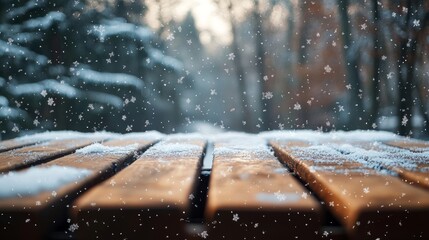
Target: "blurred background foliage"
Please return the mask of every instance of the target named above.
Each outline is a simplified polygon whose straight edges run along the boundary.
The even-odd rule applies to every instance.
[[[12,137],[28,132],[66,129],[84,131],[105,130],[119,132],[141,131],[155,129],[163,132],[236,130],[254,132],[276,129],[297,129],[305,128],[322,130],[380,129],[418,137],[427,137],[429,124],[428,105],[428,44],[429,2],[421,0],[333,0],[308,1],[288,0],[102,0],[91,1],[86,0],[4,0],[0,6],[0,126],[2,139]]]

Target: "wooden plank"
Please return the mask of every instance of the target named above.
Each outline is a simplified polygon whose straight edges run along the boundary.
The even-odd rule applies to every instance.
[[[84,139],[69,139],[52,141],[12,150],[6,152],[0,153],[0,174],[11,170],[15,170],[20,169],[42,163],[58,157],[60,157],[71,153],[77,149],[91,144],[92,143],[103,140],[103,138],[95,138],[91,139],[88,138]]]
[[[153,139],[139,138],[133,139],[119,139],[106,142],[101,145],[91,145],[81,151],[29,169],[51,169],[62,170],[58,167],[70,167],[88,172],[80,178],[56,188],[30,195],[18,196],[13,196],[5,198],[0,197],[0,224],[2,228],[0,232],[0,239],[13,239],[11,238],[25,239],[31,236],[31,239],[47,239],[49,231],[60,224],[68,224],[70,235],[78,225],[72,222],[66,223],[68,209],[71,207],[70,204],[75,198],[89,187],[111,175],[119,168],[126,164],[126,160],[131,158],[135,155],[137,151],[141,151],[151,145],[154,141]],[[28,172],[26,169],[20,173]]]
[[[395,172],[405,181],[411,184],[419,186],[429,190],[429,148],[425,148],[423,142],[407,141],[402,141],[400,142],[391,142],[387,145],[376,143],[368,144],[370,143],[361,143],[356,146],[365,151],[372,151],[377,158],[381,160],[385,159],[387,160],[379,163],[386,168]]]
[[[371,156],[362,159],[356,158],[346,151],[342,152],[331,145],[305,146],[301,143],[297,144],[292,142],[284,143],[272,141],[271,144],[276,152],[284,162],[294,170],[328,206],[333,213],[344,226],[352,239],[392,239],[429,238],[429,229],[422,223],[426,221],[429,211],[429,193],[421,189],[413,187],[405,183],[398,178],[375,171],[371,162],[366,166],[367,160],[371,160]],[[345,168],[343,163],[353,163]],[[325,169],[326,163],[331,167]]]
[[[10,150],[27,146],[42,142],[44,141],[38,141],[38,139],[32,139],[22,140],[18,138],[19,139],[13,139],[2,141],[0,143],[0,153],[3,152],[9,151]]]
[[[176,139],[172,138],[157,144],[144,153],[139,159],[117,174],[91,190],[85,194],[76,201],[73,213],[75,221],[79,223],[78,239],[106,239],[110,238],[133,239],[143,238],[150,239],[185,239],[185,220],[189,211],[191,194],[196,180],[204,149],[205,141],[200,139]]]
[[[391,146],[410,150],[410,151],[419,152],[429,151],[429,142],[412,139],[401,139],[403,140],[389,141],[384,142],[384,144]]]
[[[265,141],[254,139],[250,141],[251,137],[239,137],[215,143],[213,168],[211,175],[206,212],[207,221],[211,224],[209,234],[214,239],[306,239],[320,235],[322,209],[320,205],[311,194],[274,156],[266,145]]]

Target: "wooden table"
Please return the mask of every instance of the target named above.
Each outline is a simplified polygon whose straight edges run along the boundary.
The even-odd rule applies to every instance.
[[[164,135],[153,132],[121,135],[88,133],[74,136],[49,138],[28,137],[0,142],[0,234],[0,239],[372,239],[429,239],[429,143],[382,132],[351,132],[323,133],[307,131],[278,131],[258,134],[226,133],[213,135],[187,134]]]

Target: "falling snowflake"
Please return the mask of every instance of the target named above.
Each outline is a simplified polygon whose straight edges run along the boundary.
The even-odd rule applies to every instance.
[[[191,193],[189,196],[189,199],[192,200],[196,197]]]
[[[167,36],[167,40],[171,41],[175,39],[174,35],[175,34],[171,33]]]
[[[47,104],[50,106],[55,106],[55,102],[54,102],[53,98],[48,98]]]
[[[344,106],[340,105],[338,105],[338,108],[339,112],[344,111]]]
[[[217,95],[216,89],[210,89],[210,95]]]
[[[76,224],[72,224],[70,225],[68,230],[71,232],[72,232],[76,231],[79,227],[78,224],[74,223]]]
[[[387,76],[387,79],[392,79],[394,73],[393,72],[389,72],[386,76]]]
[[[232,220],[236,222],[240,219],[239,218],[238,214],[233,214],[233,216]]]
[[[408,122],[409,118],[408,120],[407,116],[404,115],[402,119],[402,123],[401,121],[402,126],[406,126]]]
[[[273,93],[271,92],[263,92],[262,95],[262,99],[269,99],[273,98]]]
[[[14,127],[12,129],[13,132],[19,132],[20,131],[18,126],[15,124],[14,123]]]
[[[332,70],[332,68],[328,65],[327,64],[324,68],[325,72],[330,73]]]
[[[148,120],[146,120],[145,123],[144,127],[146,127],[150,125],[150,121]]]
[[[413,27],[420,27],[420,20],[416,19],[414,20],[413,21]]]
[[[263,78],[264,81],[267,81],[268,80],[268,76],[265,75]]]
[[[116,182],[114,179],[111,179],[109,183],[111,186],[115,186]]]
[[[35,119],[33,122],[33,123],[36,127],[41,123],[37,120],[39,119]]]
[[[58,196],[57,195],[57,192],[56,191],[52,191],[51,195],[54,197]]]
[[[124,121],[128,118],[127,117],[126,115],[122,115],[121,119]]]
[[[364,23],[359,26],[361,26],[361,30],[366,30],[367,26],[367,25],[368,24]]]
[[[186,100],[187,105],[188,103],[189,105],[191,101],[188,97]]]
[[[40,94],[44,97],[48,96],[47,95],[47,91],[46,90],[42,90]]]
[[[88,104],[88,108],[92,110],[94,110],[95,109],[93,104]]]
[[[351,84],[347,84],[349,85],[346,85],[346,89],[349,90],[352,88]]]
[[[280,192],[280,191],[276,192],[274,194],[278,201],[285,201],[286,199],[286,195],[281,193]]]
[[[134,126],[130,125],[127,125],[126,129],[124,129],[128,132],[132,131],[132,127]]]
[[[301,110],[301,106],[298,102],[294,104],[294,110]]]
[[[365,187],[367,188],[363,188],[363,192],[366,194],[368,194],[370,192],[369,187]]]
[[[381,59],[384,61],[387,59],[387,56],[383,55]]]
[[[202,232],[198,235],[202,238],[206,239],[209,235],[207,232],[208,231],[204,231]]]
[[[191,45],[192,44],[192,40],[190,39],[188,39],[187,42],[188,45]]]
[[[235,58],[235,54],[234,53],[230,53],[226,56],[228,56],[228,60],[234,60]]]
[[[303,192],[301,196],[302,198],[307,199],[308,195],[306,192]]]
[[[284,130],[284,124],[283,123],[279,123],[278,126],[278,127],[280,130]]]

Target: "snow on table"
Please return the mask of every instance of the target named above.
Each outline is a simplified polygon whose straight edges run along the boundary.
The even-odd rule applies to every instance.
[[[367,131],[335,132],[325,133],[307,130],[276,131],[253,134],[230,132],[211,134],[163,134],[154,131],[142,133],[118,134],[104,132],[96,133],[84,133],[64,131],[43,133],[0,142],[0,164],[3,168],[0,179],[0,239],[19,238],[46,239],[56,226],[63,226],[60,232],[78,239],[94,238],[109,239],[113,235],[123,238],[143,237],[156,239],[173,238],[189,239],[210,238],[255,238],[264,239],[323,238],[364,239],[368,237],[407,239],[414,236],[429,237],[429,230],[423,224],[429,212],[429,142],[400,137],[389,132]],[[332,215],[329,219],[325,213]]]

